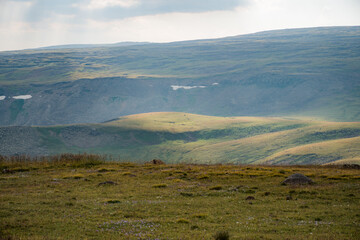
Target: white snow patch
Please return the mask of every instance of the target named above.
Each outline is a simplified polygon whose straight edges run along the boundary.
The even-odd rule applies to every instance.
[[[6,97],[7,96],[0,96],[0,100],[4,100]]]
[[[20,95],[18,96],[14,96],[11,98],[18,99],[24,99],[24,100],[32,98],[32,96],[30,95]]]
[[[187,90],[195,88],[206,88],[206,86],[185,86],[171,85],[171,88],[175,91],[179,89],[183,89]]]
[[[214,83],[211,85],[216,86],[214,85],[219,85],[219,83]]]

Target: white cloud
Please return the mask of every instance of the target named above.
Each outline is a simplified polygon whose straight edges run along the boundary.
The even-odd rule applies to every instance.
[[[244,5],[248,4],[249,0],[195,0],[197,1],[191,0],[122,0],[75,0],[72,6],[90,10],[95,10],[103,9],[111,7],[116,7],[127,8],[134,7],[133,9],[125,13],[120,9],[116,9],[116,13],[114,17],[117,19],[122,18],[125,16],[129,17],[149,15],[165,13],[180,12],[201,12],[221,10],[229,10],[234,8],[239,5]],[[109,11],[108,14],[113,15],[114,11]]]
[[[100,9],[117,6],[125,8],[129,8],[135,6],[139,4],[139,1],[137,0],[92,0],[84,7],[90,10]]]
[[[31,36],[31,26],[25,21],[25,16],[33,4],[32,2],[28,1],[23,2],[13,1],[0,1],[0,50],[19,49],[24,44],[26,37],[24,36]]]
[[[33,4],[33,2],[29,1],[4,1],[0,0],[0,26],[4,25],[8,25],[9,23],[23,21],[27,11],[28,11]]]
[[[103,21],[99,21],[89,20],[86,25],[89,29],[93,29],[91,39],[104,42],[104,39],[111,42],[128,41],[139,41],[162,42],[167,42],[194,39],[222,37],[241,33],[241,27],[247,23],[239,24],[237,12],[233,11],[213,11],[215,12],[195,13],[173,13],[134,17],[121,20]]]
[[[242,18],[248,23],[248,26],[242,29],[252,29],[252,31],[256,31],[287,28],[300,28],[305,27],[328,26],[355,25],[360,25],[360,1],[352,0],[318,0],[314,1],[308,0],[294,0],[290,1],[286,0],[253,0],[253,4],[246,9],[240,10],[239,8],[239,16],[242,12]]]
[[[120,20],[116,20],[102,21],[89,19],[86,24],[85,28],[89,31],[86,39],[93,39],[97,43],[109,42],[130,41],[168,42],[194,39],[213,38],[243,34],[266,30],[286,28],[309,27],[321,26],[360,25],[360,15],[355,12],[360,9],[360,4],[350,4],[352,0],[343,0],[343,2],[348,2],[348,4],[341,4],[336,0],[319,0],[316,2],[308,0],[295,0],[291,1],[283,0],[254,0],[252,4],[239,7],[233,10],[223,11],[214,11],[198,13],[170,13],[133,17]]]
[[[177,12],[175,6],[181,5],[180,1],[169,1],[173,4],[166,5],[164,0],[86,0],[87,6],[94,10],[88,11],[82,11],[78,8],[72,8],[72,11],[54,12],[49,11],[45,18],[33,22],[27,21],[25,17],[27,12],[36,6],[29,1],[18,2],[5,0],[0,0],[0,50],[18,49],[63,44],[90,43],[111,43],[125,41],[138,41],[165,42],[209,38],[215,38],[242,34],[274,29],[323,26],[360,25],[360,1],[356,0],[270,0],[258,0],[246,1],[250,4],[241,4],[236,8],[231,8],[232,1],[228,0],[229,7],[220,11],[216,11],[210,8],[205,12],[196,12],[202,5],[197,8],[190,6],[189,12],[183,12],[187,9],[182,6],[183,11]],[[158,10],[142,9],[144,4],[149,7],[151,2],[156,3],[160,6],[171,6],[174,11],[155,14]],[[99,15],[110,13],[116,15],[119,7],[125,17],[119,18],[104,18],[98,19]],[[137,12],[136,8],[142,13],[146,13],[146,15],[133,16],[133,14],[126,15],[130,10]],[[72,2],[84,5],[85,0]],[[37,11],[31,13],[33,17]]]

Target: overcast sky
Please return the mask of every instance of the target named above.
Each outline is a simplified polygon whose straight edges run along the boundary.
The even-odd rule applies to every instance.
[[[90,43],[112,43],[126,41],[138,41],[165,42],[209,38],[215,38],[275,29],[324,26],[349,26],[360,25],[360,0],[0,0],[0,51],[40,47],[54,45]]]

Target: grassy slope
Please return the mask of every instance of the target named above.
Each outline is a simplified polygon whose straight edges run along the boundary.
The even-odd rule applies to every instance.
[[[246,163],[259,164],[263,163],[280,164],[323,164],[339,160],[358,161],[360,145],[359,139],[360,133],[360,124],[355,122],[351,123],[324,122],[318,121],[274,118],[252,117],[214,117],[185,113],[161,112],[132,115],[120,118],[113,121],[101,124],[93,124],[46,127],[35,127],[41,141],[34,137],[32,133],[25,134],[25,128],[17,133],[10,132],[11,138],[3,138],[4,143],[2,151],[6,151],[15,145],[21,147],[13,136],[17,136],[38,144],[38,146],[27,146],[26,152],[40,147],[46,150],[48,154],[55,154],[65,152],[84,152],[117,155],[120,159],[143,162],[156,158],[173,163],[181,162],[198,163]],[[33,154],[41,155],[38,151]],[[5,146],[11,142],[12,146]]]
[[[121,127],[133,129],[137,129],[153,131],[167,131],[175,133],[190,132],[211,129],[223,129],[235,127],[248,127],[260,125],[289,123],[289,121],[283,119],[277,118],[253,117],[217,117],[194,114],[173,112],[153,112],[151,113],[137,114],[124,117],[105,123],[105,125]]]
[[[141,165],[122,163],[112,163],[64,161],[54,162],[16,162],[0,161],[0,239],[153,239],[213,239],[213,235],[220,230],[228,231],[231,239],[358,239],[360,219],[358,204],[360,199],[358,188],[360,175],[359,170],[324,167],[284,167],[224,165],[201,166],[197,165]],[[288,176],[299,171],[315,180],[315,185],[292,187],[279,184]],[[117,185],[97,186],[104,181],[114,181]],[[249,196],[253,196],[255,200],[244,200]],[[291,195],[292,200],[285,200]]]
[[[348,158],[349,155],[360,156],[357,150],[360,146],[356,138],[347,138],[354,135],[359,136],[359,123],[319,123],[310,123],[313,125],[294,129],[262,134],[250,137],[210,144],[204,144],[192,150],[189,154],[193,159],[201,159],[206,162],[206,161],[214,163],[220,159],[224,162],[236,163],[236,162],[261,164],[267,157],[279,152],[279,154],[288,149],[305,145],[308,146],[315,143],[324,141],[324,146],[331,139],[338,139],[346,138],[342,148],[334,148],[330,146],[324,148],[322,156],[312,155],[311,159],[302,158],[296,154],[291,152],[287,152],[287,162],[275,161],[271,161],[267,163],[288,164],[295,164],[324,163],[344,158]],[[333,159],[333,155],[337,155],[337,159]],[[324,151],[327,150],[327,155]],[[350,154],[349,151],[353,152]]]
[[[360,136],[360,123],[343,123],[321,122],[306,120],[293,120],[274,118],[237,117],[229,118],[213,117],[181,113],[150,113],[145,115],[141,114],[127,117],[110,123],[112,125],[156,131],[186,132],[193,131],[200,131],[202,137],[194,141],[189,142],[177,141],[168,141],[155,146],[147,147],[146,151],[137,158],[146,158],[148,151],[161,158],[177,161],[208,163],[226,162],[233,163],[261,163],[265,162],[273,164],[294,164],[325,163],[343,159],[351,160],[360,156],[359,150],[360,146],[357,136]],[[270,161],[266,159],[274,154],[281,155],[286,150],[287,161]],[[323,145],[321,152],[310,153],[311,145]],[[221,129],[229,135],[217,135],[215,129]],[[288,150],[294,148],[304,150],[296,152]],[[207,139],[206,132],[210,133]],[[136,154],[137,150],[131,153]]]
[[[276,153],[264,159],[261,163],[272,164],[276,163],[287,164],[291,164],[296,162],[297,164],[306,163],[311,163],[313,164],[322,163],[323,159],[327,159],[331,162],[335,161],[337,163],[360,163],[359,159],[360,153],[360,137],[354,137],[345,139],[335,140],[303,145],[287,149]]]

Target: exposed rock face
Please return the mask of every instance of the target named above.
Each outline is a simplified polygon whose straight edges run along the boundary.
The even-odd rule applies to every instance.
[[[290,176],[282,182],[284,184],[289,185],[301,185],[310,184],[314,182],[309,178],[302,174],[298,173],[297,173]]]

